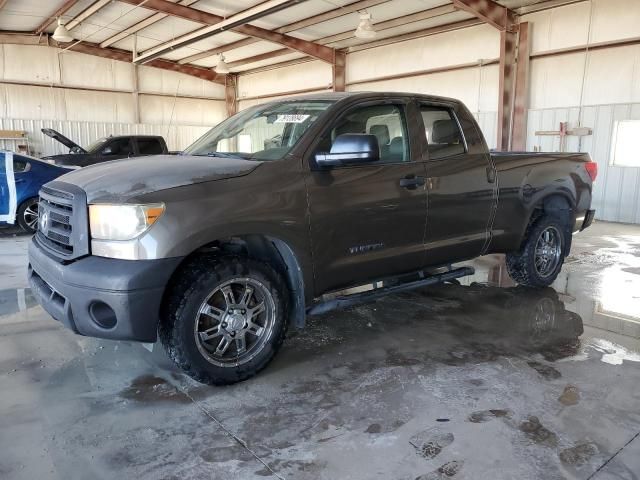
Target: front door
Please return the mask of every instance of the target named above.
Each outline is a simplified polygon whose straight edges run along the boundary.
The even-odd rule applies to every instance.
[[[319,295],[328,291],[365,283],[383,277],[421,269],[424,258],[423,244],[426,218],[425,168],[420,160],[421,150],[409,140],[416,135],[415,124],[418,114],[414,105],[401,99],[358,104],[342,113],[323,135],[311,154],[328,152],[337,136],[350,133],[376,135],[380,151],[380,160],[373,163],[319,170],[312,165],[307,180],[312,246],[316,283],[315,293]]]
[[[491,163],[484,141],[476,128],[475,123],[466,109],[456,111],[454,106],[420,103],[420,115],[423,127],[422,138],[427,144],[425,155],[427,175],[428,211],[425,246],[427,266],[436,266],[476,257],[482,254],[489,242],[490,223],[495,208],[496,194],[495,171]]]

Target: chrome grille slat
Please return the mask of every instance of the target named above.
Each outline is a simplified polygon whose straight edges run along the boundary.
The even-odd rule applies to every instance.
[[[73,220],[73,200],[74,196],[70,193],[56,190],[47,187],[43,187],[40,192],[40,205],[39,212],[47,212],[49,216],[48,226],[45,232],[38,231],[37,237],[43,244],[66,257],[72,256],[74,252],[72,218]]]

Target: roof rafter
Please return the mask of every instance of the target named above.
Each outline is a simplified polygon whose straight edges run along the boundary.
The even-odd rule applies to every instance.
[[[169,16],[168,14],[162,13],[155,13],[150,16],[114,35],[101,42],[100,46],[104,48],[109,46],[134,34],[143,29],[152,25]],[[188,6],[199,1],[197,0],[181,0],[177,3],[181,5]]]
[[[71,20],[65,24],[67,30],[71,30],[76,27],[82,22],[90,17],[95,14],[110,3],[111,3],[111,0],[98,0],[93,3]]]
[[[275,32],[280,33],[287,33],[298,30],[346,15],[390,1],[391,0],[359,0],[350,4],[310,17],[300,20],[276,29]],[[253,38],[246,39],[224,45],[180,59],[178,63],[189,63],[221,53],[222,53],[258,42],[260,40]]]
[[[50,16],[46,18],[46,20],[37,27],[34,32],[36,34],[40,34],[44,32],[55,20],[63,15],[76,4],[80,0],[65,0],[67,1]]]
[[[517,17],[515,12],[503,6],[492,0],[452,0],[454,6],[471,14],[486,23],[501,31],[507,31],[511,32],[517,30]]]
[[[247,23],[229,28],[234,32],[268,41],[274,43],[280,44],[288,48],[311,56],[328,63],[333,63],[334,57],[334,50],[328,47],[251,25]],[[170,15],[210,26],[225,22],[224,18],[207,12],[190,7],[173,3],[165,0],[126,0],[120,0],[133,5],[140,5],[144,8],[150,9],[160,13],[167,13]],[[298,3],[306,0],[293,0],[293,2]]]

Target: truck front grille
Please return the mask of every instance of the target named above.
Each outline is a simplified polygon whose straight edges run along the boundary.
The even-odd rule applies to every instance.
[[[38,210],[39,218],[36,238],[49,252],[62,259],[70,260],[88,253],[86,199],[83,191],[77,187],[59,182],[51,182],[41,189]]]

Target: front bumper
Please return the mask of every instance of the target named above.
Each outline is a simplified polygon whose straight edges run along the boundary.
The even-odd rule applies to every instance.
[[[111,339],[156,342],[161,301],[166,285],[182,258],[132,261],[88,256],[67,264],[60,263],[45,253],[34,237],[29,244],[29,257],[28,278],[33,294],[44,309],[54,318],[76,333],[87,336]]]

